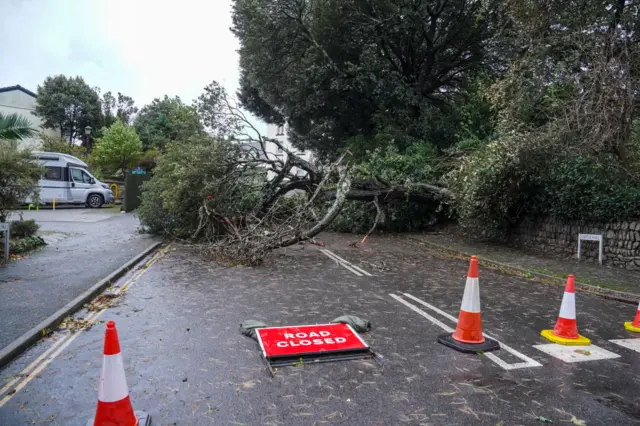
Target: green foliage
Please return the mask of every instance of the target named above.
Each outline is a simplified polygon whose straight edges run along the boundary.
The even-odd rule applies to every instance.
[[[460,222],[479,236],[505,237],[511,227],[525,217],[551,216],[559,219],[597,221],[613,221],[640,217],[640,142],[636,136],[637,117],[636,94],[626,88],[637,87],[640,80],[638,17],[640,5],[623,2],[551,2],[544,4],[517,0],[509,4],[510,26],[506,28],[502,41],[516,54],[509,57],[505,73],[485,91],[497,114],[493,132],[472,132],[473,137],[459,139],[457,147],[468,151],[457,169],[450,174],[449,184],[455,195],[454,206]]]
[[[33,235],[37,232],[40,227],[33,218],[28,220],[23,220],[15,221],[11,222],[10,232],[12,237],[20,238],[24,237],[28,237]]]
[[[511,227],[526,216],[530,217],[549,216],[565,220],[609,221],[639,218],[640,214],[640,181],[619,165],[619,161],[611,154],[594,155],[575,150],[565,138],[555,139],[548,134],[543,136],[536,132],[516,134],[486,145],[464,158],[460,168],[451,173],[449,184],[455,195],[454,206],[460,223],[481,237],[504,238]]]
[[[260,202],[261,194],[239,181],[234,182],[232,175],[237,168],[233,162],[239,155],[238,147],[226,141],[205,136],[197,136],[184,141],[170,143],[165,154],[159,158],[152,178],[144,184],[141,205],[138,212],[142,225],[151,233],[174,236],[182,238],[191,238],[199,228],[199,211],[205,204],[221,217],[231,218],[242,216]]]
[[[102,117],[101,102],[97,91],[86,83],[82,77],[67,77],[63,75],[52,76],[47,77],[42,85],[37,88],[37,100],[35,112],[43,121],[43,127],[52,129],[60,128],[64,137],[71,141],[84,135],[86,125],[96,129],[102,124]]]
[[[124,95],[118,91],[116,98],[110,91],[105,93],[102,97],[103,127],[109,127],[119,120],[128,125],[131,125],[134,117],[138,110],[138,108],[134,105],[134,101],[132,97]]]
[[[142,156],[142,144],[134,128],[126,125],[118,119],[109,129],[103,129],[103,137],[97,140],[93,153],[94,161],[104,173],[111,174],[118,172],[124,173]]]
[[[400,200],[394,200],[389,202],[381,203],[382,220],[375,229],[396,232],[409,232],[422,230],[434,225],[441,216],[436,205],[411,202]],[[357,201],[348,201],[339,215],[332,223],[330,229],[337,232],[359,233],[363,234],[370,230],[374,222],[377,211],[373,203],[365,203]]]
[[[291,126],[293,142],[304,148],[312,148],[321,155],[331,156],[351,138],[357,136],[371,137],[378,132],[400,132],[416,140],[428,140],[438,146],[447,141],[439,137],[431,139],[426,132],[432,131],[436,123],[451,116],[449,106],[473,75],[490,58],[488,54],[489,40],[498,28],[496,24],[504,2],[491,0],[483,2],[459,0],[438,3],[407,0],[380,0],[373,4],[356,0],[335,0],[299,2],[264,0],[235,0],[232,29],[240,41],[240,64],[242,72],[240,98],[247,109],[269,122],[280,122],[284,115]],[[437,125],[439,131],[449,127]]]
[[[10,210],[15,208],[24,203],[27,198],[37,199],[39,192],[38,182],[44,169],[36,162],[30,161],[30,151],[26,150],[19,150],[13,145],[9,143],[0,141],[0,222],[5,222]]]
[[[37,134],[37,130],[33,128],[31,122],[26,118],[17,114],[6,114],[0,113],[0,140],[15,141],[31,137]]]
[[[161,155],[160,151],[154,148],[150,148],[142,154],[136,163],[136,165],[146,168],[148,170],[152,170],[156,165],[158,160]]]
[[[360,181],[382,183],[386,185],[397,185],[411,188],[412,184],[432,182],[437,175],[436,171],[437,149],[430,144],[423,142],[417,142],[401,152],[394,138],[387,134],[377,134],[372,143],[377,147],[371,152],[361,153],[362,147],[358,144],[360,140],[354,139],[350,148],[359,153],[360,163],[356,166],[355,175]],[[376,228],[395,232],[420,230],[434,224],[438,214],[438,206],[434,204],[423,204],[401,200],[386,200],[382,197],[378,201],[382,211],[381,223]],[[349,200],[330,228],[339,232],[346,232],[365,233],[373,226],[377,211],[373,203],[365,203]]]
[[[194,102],[194,106],[205,127],[207,128],[209,134],[213,134],[221,137],[236,134],[240,131],[240,127],[237,118],[226,113],[227,111],[227,92],[218,82],[214,81],[204,88],[204,93],[199,96]]]
[[[369,152],[365,160],[358,165],[357,172],[364,178],[372,178],[384,183],[390,183],[398,185],[410,185],[417,182],[428,182],[434,179],[434,161],[437,155],[434,147],[427,143],[416,143],[408,147],[402,154],[393,141],[388,139],[388,144],[377,147],[373,152]]]
[[[155,148],[160,151],[164,151],[169,142],[185,140],[193,136],[203,134],[203,128],[198,115],[194,108],[186,105],[181,101],[179,97],[170,98],[166,94],[163,99],[158,98],[154,99],[151,104],[144,106],[136,117],[134,124],[135,129],[141,140],[143,149]]]
[[[514,135],[485,145],[462,160],[460,167],[451,174],[449,184],[455,195],[454,207],[461,225],[475,231],[480,236],[498,238],[504,237],[509,228],[524,214],[537,189],[534,178],[544,170],[544,150],[542,144],[534,140],[529,140],[521,135]]]
[[[635,219],[640,218],[640,182],[629,175],[628,171],[620,168],[619,163],[613,155],[604,155],[597,157],[571,153],[567,153],[555,158],[544,179],[545,191],[541,196],[541,205],[544,211],[554,217],[565,219],[576,219],[592,221],[607,221]]]
[[[45,152],[54,152],[67,154],[72,155],[84,160],[83,156],[86,157],[86,148],[78,145],[71,144],[67,141],[63,139],[58,137],[54,137],[41,133],[39,137],[40,137],[42,145],[41,146],[41,150]]]
[[[46,244],[42,238],[37,236],[28,236],[23,238],[10,241],[10,252],[13,254],[21,254],[29,252],[39,247],[46,245]]]

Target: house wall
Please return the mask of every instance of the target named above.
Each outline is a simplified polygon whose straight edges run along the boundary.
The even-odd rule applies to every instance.
[[[312,161],[312,153],[309,151],[300,151],[292,146],[288,139],[288,125],[279,126],[274,124],[269,124],[267,128],[267,138],[272,139],[276,139],[282,143],[285,147],[307,161]],[[287,154],[283,151],[280,151],[278,146],[274,143],[267,141],[266,148],[267,153],[270,158],[280,157],[285,162],[287,158]],[[306,172],[294,167],[291,171],[302,176],[306,175]],[[270,172],[269,178],[273,177],[273,172]]]
[[[37,99],[18,89],[5,92],[0,92],[0,113],[7,114],[18,114],[26,118],[31,122],[33,127],[49,136],[61,136],[58,130],[42,128],[42,120],[31,113],[35,110],[36,100]],[[19,146],[22,148],[39,149],[42,144],[40,139],[37,135],[36,137],[25,139],[19,142]]]

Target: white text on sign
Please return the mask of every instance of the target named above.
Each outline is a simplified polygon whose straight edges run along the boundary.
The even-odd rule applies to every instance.
[[[320,331],[314,332],[307,333],[301,332],[293,334],[294,333],[284,333],[284,337],[287,339],[292,339],[294,340],[279,341],[275,344],[281,348],[290,347],[335,344],[345,343],[347,340],[343,337],[337,337],[333,338],[329,337],[331,333],[327,331]]]

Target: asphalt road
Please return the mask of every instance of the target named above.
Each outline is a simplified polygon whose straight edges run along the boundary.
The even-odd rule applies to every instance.
[[[594,346],[583,352],[569,354],[581,362],[565,362],[533,346],[550,343],[539,336],[540,330],[554,326],[562,295],[562,287],[536,283],[490,270],[479,270],[485,331],[508,346],[491,355],[462,354],[435,342],[443,327],[456,326],[446,315],[457,315],[464,286],[468,260],[444,258],[412,242],[392,237],[372,237],[367,248],[349,248],[349,237],[329,235],[327,248],[359,268],[348,269],[315,246],[299,246],[276,255],[264,268],[219,267],[178,245],[140,275],[116,305],[98,319],[117,321],[133,408],[151,413],[154,425],[261,424],[286,425],[338,424],[351,425],[433,424],[438,425],[478,424],[497,425],[540,424],[546,418],[557,424],[630,425],[640,422],[640,354],[609,340],[633,338],[621,325],[632,318],[637,307],[582,293],[577,294],[578,322],[581,333],[591,338]],[[45,365],[35,358],[53,345],[67,341],[63,331],[37,345],[0,372],[0,383],[11,383],[0,390],[0,424],[44,424],[83,425],[94,413],[101,366],[104,326],[102,322],[76,337]],[[237,332],[239,323],[253,318],[274,325],[325,323],[342,314],[354,314],[373,321],[373,330],[362,337],[381,356],[382,362],[356,361],[279,368],[274,379],[268,374],[255,342]],[[594,360],[601,349],[612,358]],[[34,366],[43,368],[33,379]],[[32,362],[30,373],[23,371]]]
[[[120,214],[117,209],[100,209],[68,208],[55,210],[23,211],[24,219],[35,219],[41,227],[40,231],[49,245],[28,255],[27,259],[11,262],[6,268],[0,268],[0,310],[2,318],[0,322],[0,348],[5,346],[56,311],[101,279],[125,263],[150,244],[149,236],[137,233],[138,221],[132,214]],[[12,216],[11,220],[17,219],[17,214]]]

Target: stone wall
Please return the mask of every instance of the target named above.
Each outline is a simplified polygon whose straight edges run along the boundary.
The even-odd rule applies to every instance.
[[[548,219],[535,222],[527,221],[512,231],[509,241],[514,246],[558,257],[577,258],[578,234],[603,234],[603,264],[607,266],[619,267],[629,269],[640,269],[640,222],[589,223],[569,222],[564,222]],[[598,241],[582,241],[582,248],[581,259],[590,262],[598,262]]]

